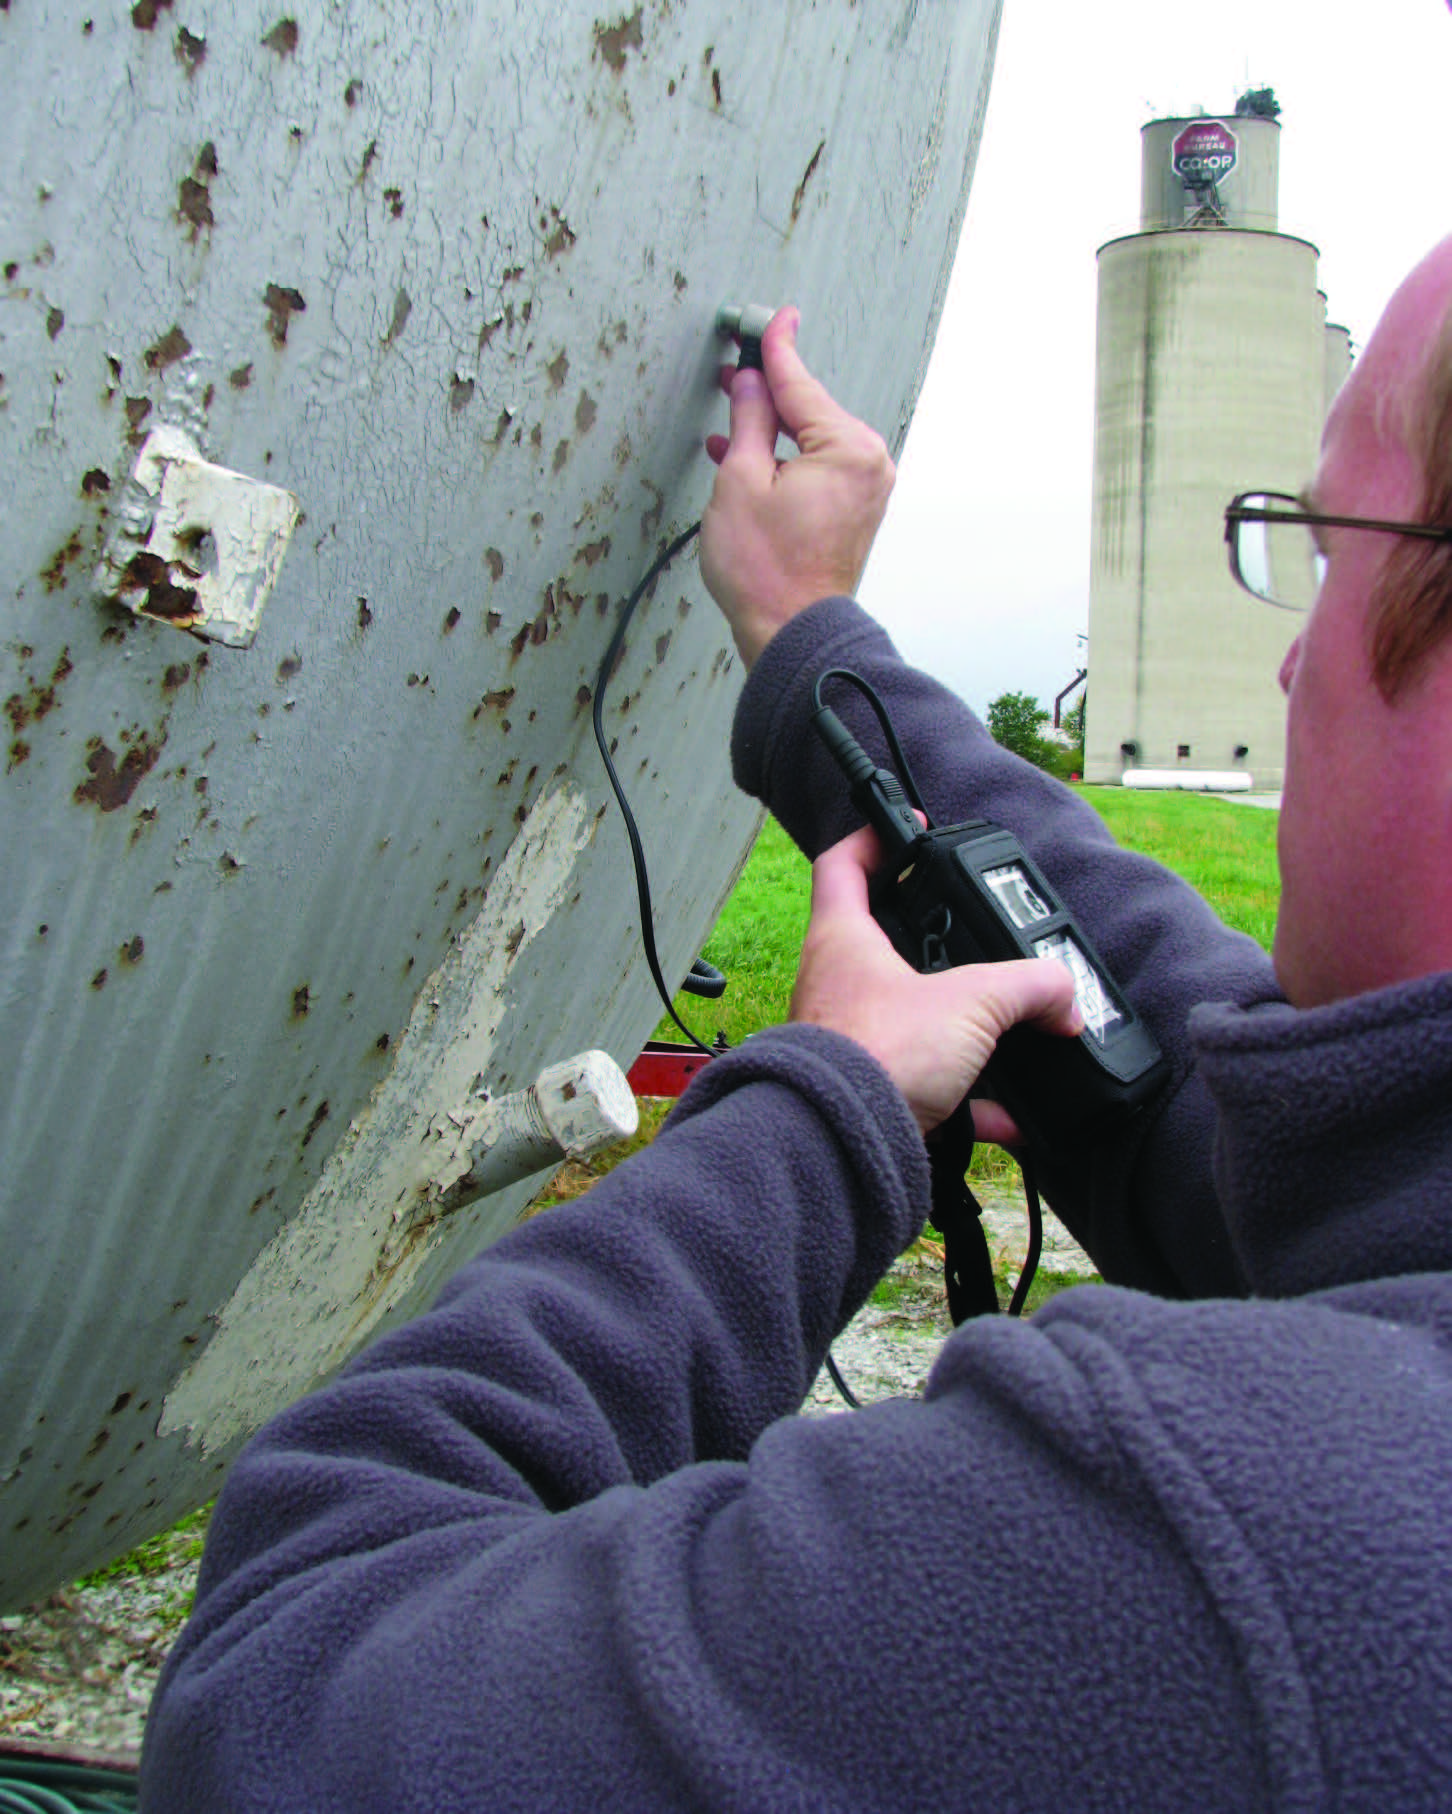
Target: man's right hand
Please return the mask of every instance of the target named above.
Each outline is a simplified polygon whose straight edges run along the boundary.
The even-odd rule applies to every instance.
[[[760,343],[764,372],[737,370],[730,381],[730,436],[709,436],[706,449],[720,469],[703,519],[700,558],[703,577],[727,619],[744,662],[749,668],[777,630],[818,598],[854,592],[891,493],[896,469],[880,436],[842,409],[806,368],[796,350],[797,311],[788,307],[775,314]],[[783,462],[775,458],[777,435],[784,430],[798,444],[799,457]]]

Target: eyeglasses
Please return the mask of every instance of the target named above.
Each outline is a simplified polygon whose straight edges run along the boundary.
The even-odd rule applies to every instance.
[[[1250,492],[1237,495],[1225,511],[1225,536],[1232,575],[1245,590],[1262,601],[1284,609],[1304,612],[1311,608],[1325,572],[1326,558],[1313,532],[1320,526],[1363,529],[1452,543],[1452,526],[1401,523],[1307,512],[1296,497],[1270,492]]]

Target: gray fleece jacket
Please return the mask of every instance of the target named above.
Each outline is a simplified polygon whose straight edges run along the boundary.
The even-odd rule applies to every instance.
[[[1452,1806],[1452,1278],[1452,976],[1304,1014],[1279,1001],[1265,958],[1160,868],[1115,849],[1091,811],[996,747],[963,707],[901,662],[851,602],[831,599],[787,626],[752,672],[736,722],[736,772],[811,850],[845,829],[840,782],[811,747],[804,694],[823,667],[851,665],[887,698],[936,819],[982,816],[1013,826],[1081,919],[1171,1057],[1171,1083],[1127,1133],[1042,1160],[1051,1199],[1116,1284],[1065,1292],[1026,1325],[985,1318],[948,1339],[924,1396],[822,1421],[794,1417],[829,1341],[924,1220],[929,1182],[924,1151],[906,1107],[876,1063],[849,1041],[802,1026],[762,1034],[704,1071],[654,1144],[581,1201],[525,1225],[462,1270],[430,1313],[378,1342],[339,1379],[278,1418],[237,1461],[215,1515],[196,1607],[155,1700],[143,1764],[149,1810],[818,1809],[1428,1809]]]

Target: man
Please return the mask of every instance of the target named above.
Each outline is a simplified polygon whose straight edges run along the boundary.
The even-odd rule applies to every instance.
[[[860,833],[820,858],[792,1024],[708,1066],[654,1145],[581,1201],[528,1224],[464,1269],[428,1316],[380,1341],[339,1380],[279,1418],[237,1462],[216,1513],[196,1609],[156,1697],[143,1774],[151,1809],[814,1808],[1435,1808],[1452,1798],[1452,1526],[1444,1507],[1452,1460],[1452,863],[1452,641],[1405,628],[1397,533],[1323,524],[1326,582],[1283,673],[1291,707],[1276,970],[1163,870],[1115,848],[1087,808],[998,748],[958,703],[903,664],[850,598],[892,478],[885,452],[804,371],[787,313],[766,334],[763,377],[738,374],[701,559],[751,670],[735,726],[736,774],[814,851],[847,825],[840,780],[813,748],[804,699],[822,668],[850,664],[886,696],[935,817],[982,815],[1013,826],[1071,905],[1168,1053],[1170,1083],[1125,1133],[1040,1159],[1049,1195],[1115,1286],[1064,1293],[1026,1326],[982,1318],[948,1340],[924,1398],[816,1422],[793,1418],[828,1341],[924,1219],[928,1177],[921,1134],[960,1100],[1000,1031],[1027,1017],[1060,1034],[1075,1026],[1064,974],[1036,963],[918,978],[896,961],[865,911],[870,841]],[[1452,240],[1399,291],[1332,413],[1312,500],[1318,514],[1417,525],[1443,490]],[[776,465],[778,419],[803,457]],[[1448,548],[1421,550],[1447,591]],[[1382,644],[1412,659],[1372,669]]]

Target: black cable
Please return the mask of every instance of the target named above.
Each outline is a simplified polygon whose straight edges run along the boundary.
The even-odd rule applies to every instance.
[[[826,680],[837,678],[852,684],[866,699],[877,718],[897,770],[897,776],[910,803],[925,816],[928,829],[932,829],[932,821],[916,783],[909,762],[881,698],[866,680],[851,670],[832,667],[819,675],[813,689],[813,708],[820,711],[824,706],[821,689]]]
[[[1029,1219],[1029,1243],[1022,1271],[1008,1308],[1007,1315],[1020,1316],[1037,1272],[1042,1249],[1042,1213],[1040,1201],[1030,1162],[1025,1153],[1019,1160]]]
[[[679,1017],[661,971],[655,943],[653,913],[645,855],[637,825],[611,757],[603,728],[603,703],[606,687],[615,667],[629,622],[639,602],[670,561],[696,537],[702,524],[698,521],[674,540],[660,554],[622,608],[613,634],[602,659],[595,684],[592,717],[595,738],[613,792],[622,812],[632,854],[640,912],[642,944],[654,983],[670,1017],[695,1048],[714,1056],[714,1049],[703,1043]]]
[[[829,1349],[825,1356],[825,1366],[839,1394],[852,1409],[861,1409],[861,1403],[856,1397],[841,1374]]]

